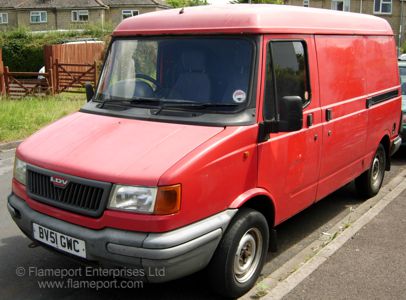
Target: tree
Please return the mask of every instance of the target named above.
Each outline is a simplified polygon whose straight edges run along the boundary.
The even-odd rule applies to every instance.
[[[206,5],[208,4],[207,0],[167,0],[166,3],[171,6],[175,8],[179,7],[194,6],[202,5]]]

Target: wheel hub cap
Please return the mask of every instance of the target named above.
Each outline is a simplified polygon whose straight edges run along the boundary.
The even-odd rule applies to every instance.
[[[234,260],[234,270],[235,278],[238,282],[243,283],[249,280],[255,272],[258,266],[261,259],[263,242],[261,233],[258,229],[252,228],[245,233],[241,239],[237,248]]]
[[[372,187],[373,185],[376,189],[380,186],[382,179],[383,181],[384,165],[384,155],[382,152],[378,152],[374,158],[372,164],[371,181]]]
[[[380,169],[379,163],[379,159],[376,157],[375,156],[373,163],[372,176],[375,181],[378,177]]]

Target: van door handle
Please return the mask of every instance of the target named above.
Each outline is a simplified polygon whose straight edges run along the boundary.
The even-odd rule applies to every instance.
[[[332,120],[332,109],[326,109],[326,121],[328,121]]]
[[[371,107],[372,105],[372,97],[370,97],[366,99],[366,107],[367,109]]]
[[[313,125],[313,113],[309,114],[307,116],[307,126],[309,127]]]

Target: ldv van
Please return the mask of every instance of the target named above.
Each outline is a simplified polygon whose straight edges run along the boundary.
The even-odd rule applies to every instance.
[[[268,252],[276,249],[276,226],[354,179],[361,197],[368,198],[378,193],[386,170],[390,169],[390,157],[400,146],[401,95],[394,37],[389,24],[383,19],[365,15],[297,7],[264,5],[225,5],[166,10],[125,19],[114,31],[97,87],[87,87],[88,102],[80,110],[44,128],[27,139],[17,149],[11,195],[8,199],[8,208],[14,220],[24,233],[39,244],[67,255],[108,267],[137,267],[149,282],[169,281],[206,269],[209,283],[220,294],[231,297],[241,296],[253,286],[260,273]]]

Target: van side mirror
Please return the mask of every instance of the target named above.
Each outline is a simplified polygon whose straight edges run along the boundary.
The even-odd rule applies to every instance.
[[[265,141],[269,139],[269,133],[287,132],[291,132],[300,130],[303,126],[303,102],[301,96],[285,96],[279,103],[279,108],[278,106],[279,114],[279,120],[266,120],[262,123],[259,124],[258,141],[260,143]]]
[[[279,119],[277,128],[277,132],[290,132],[297,131],[302,129],[303,123],[303,99],[299,96],[284,96],[280,102],[279,100]]]
[[[86,84],[85,85],[86,94],[87,102],[90,102],[92,99],[94,95],[94,90],[92,85],[88,83]]]

